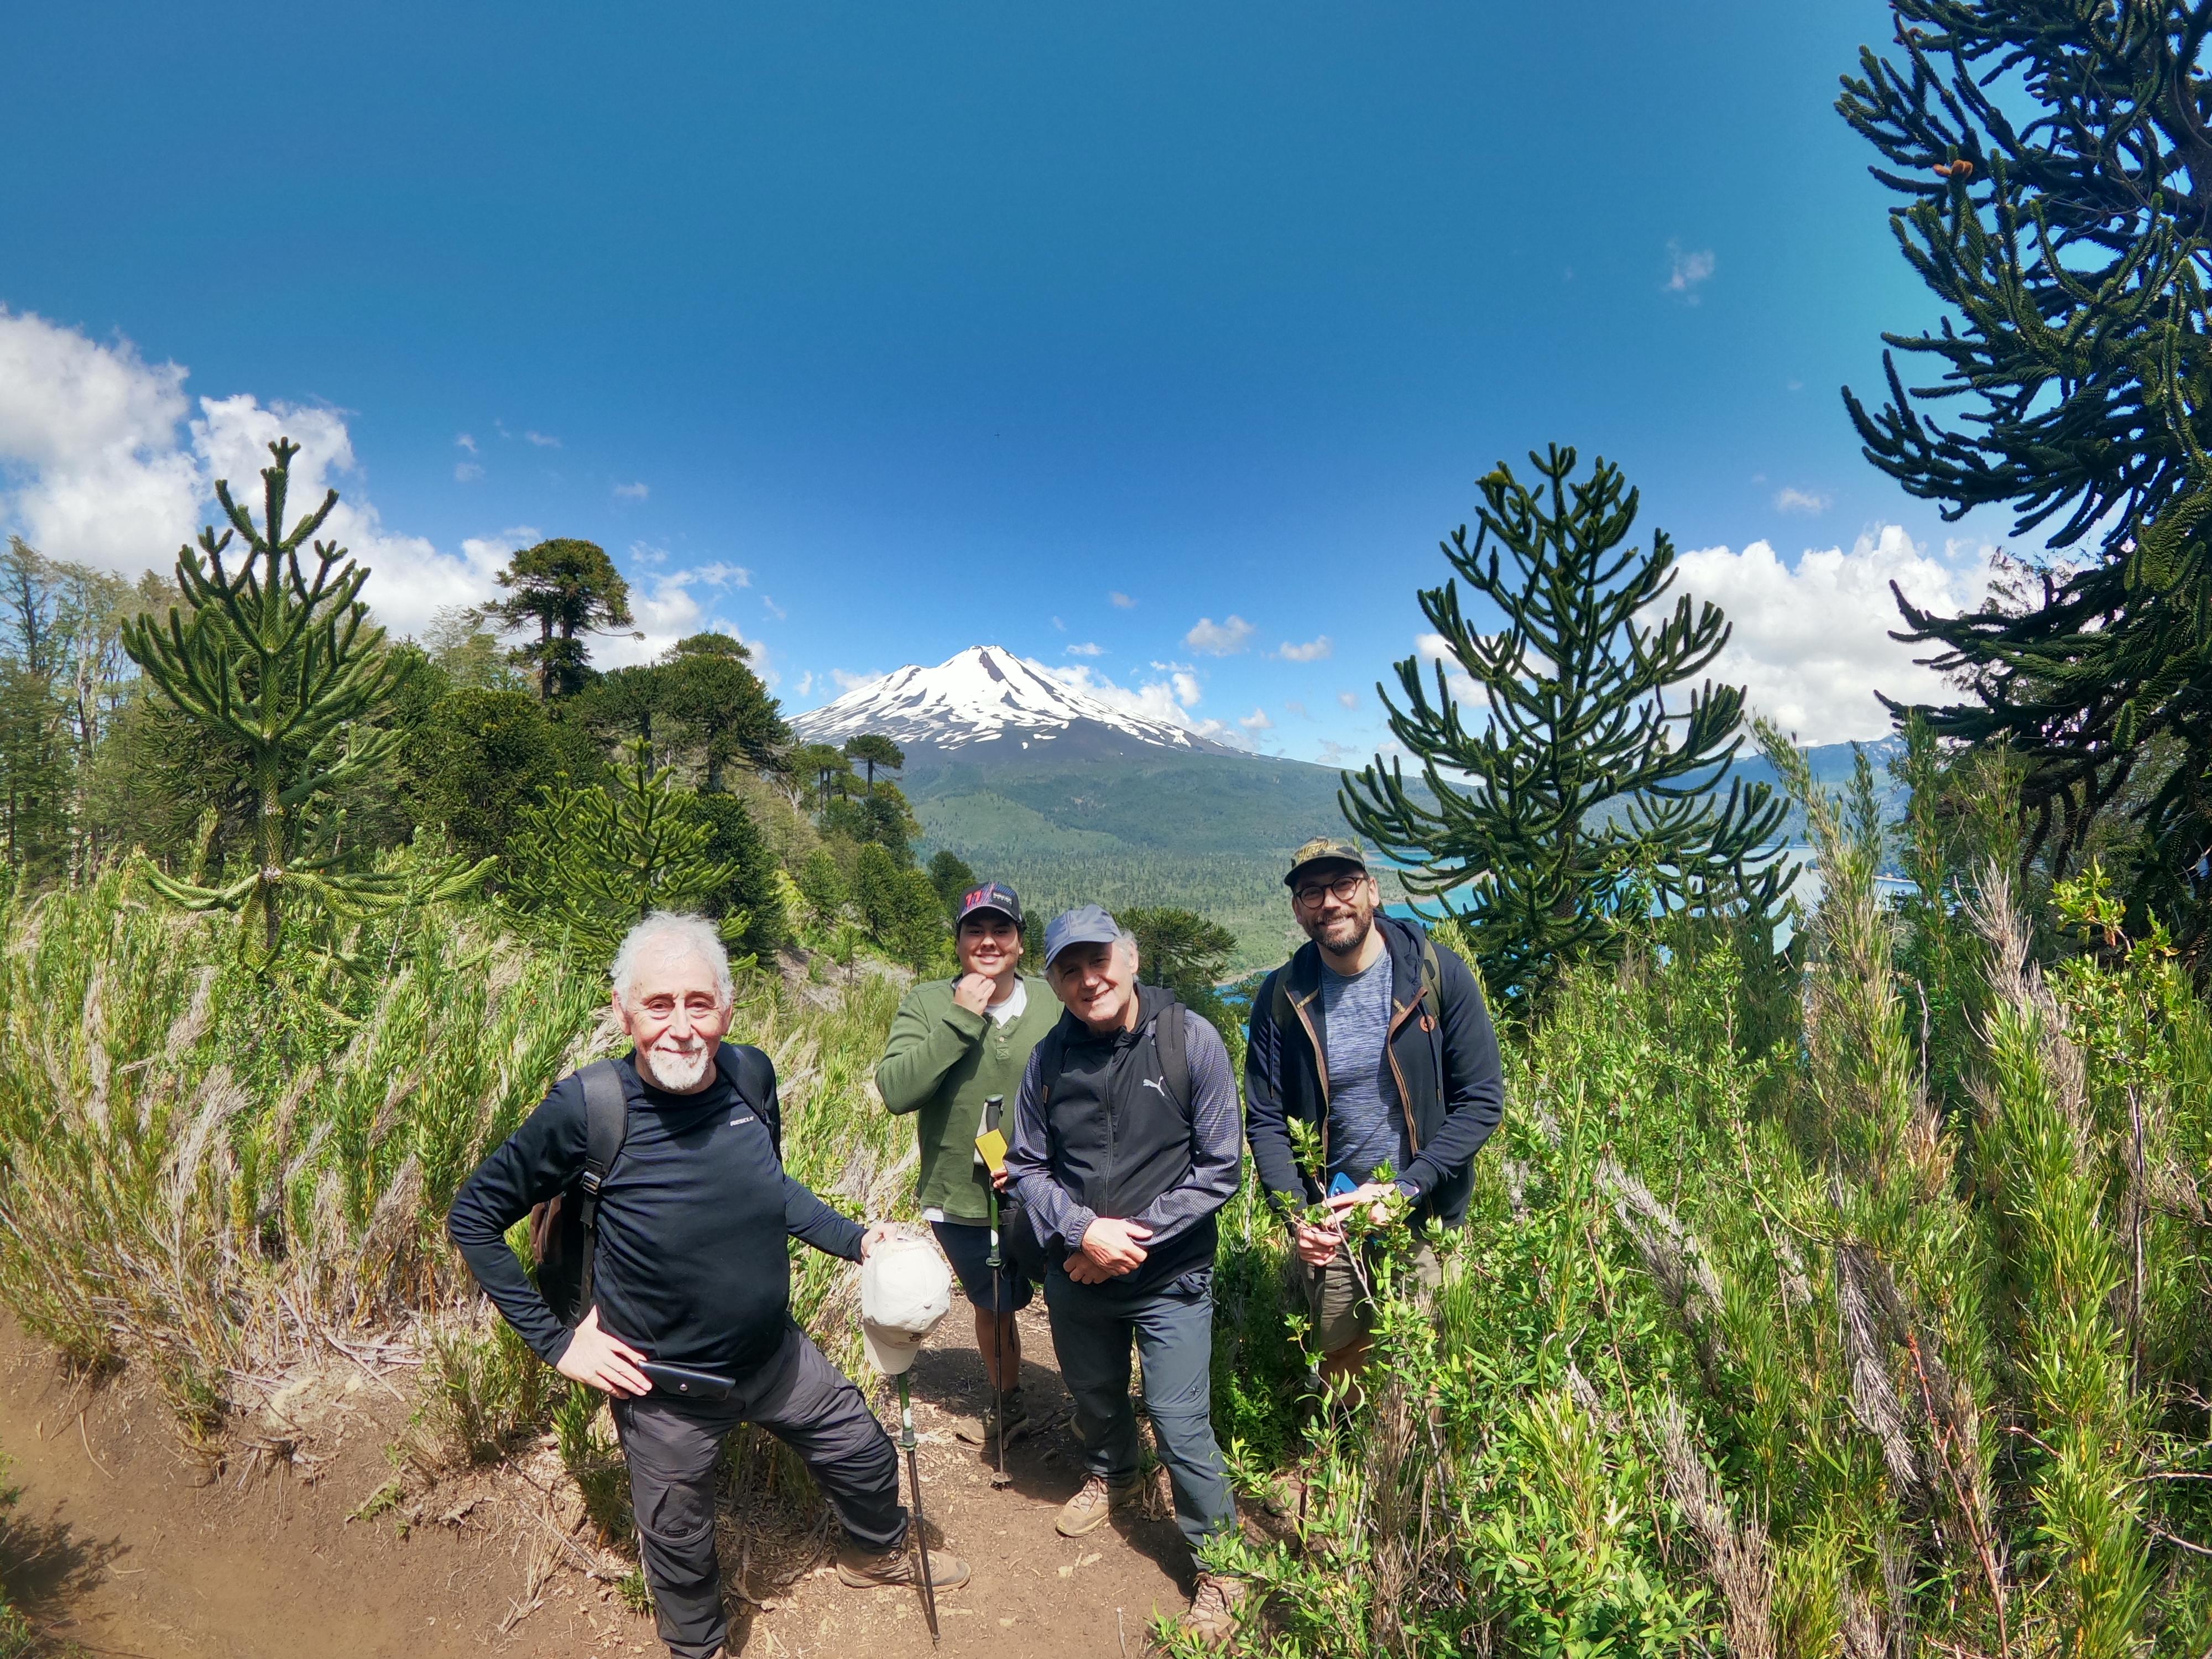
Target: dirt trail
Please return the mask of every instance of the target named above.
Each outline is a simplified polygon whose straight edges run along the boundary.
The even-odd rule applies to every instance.
[[[0,1573],[41,1626],[94,1653],[292,1659],[307,1647],[334,1659],[441,1659],[452,1654],[662,1655],[652,1626],[572,1574],[556,1578],[540,1607],[502,1636],[499,1628],[521,1597],[525,1571],[522,1540],[471,1528],[419,1528],[403,1540],[391,1524],[345,1519],[391,1473],[382,1451],[404,1413],[398,1401],[363,1384],[343,1395],[336,1455],[315,1483],[284,1474],[210,1486],[178,1449],[165,1413],[124,1388],[91,1391],[64,1381],[51,1357],[8,1322],[0,1326],[0,1440],[24,1493]],[[899,1659],[933,1654],[1115,1659],[1145,1653],[1151,1616],[1179,1612],[1188,1598],[1188,1558],[1171,1520],[1121,1521],[1076,1541],[1052,1531],[1054,1510],[1079,1483],[1079,1465],[1040,1305],[1024,1314],[1025,1392],[1041,1431],[1012,1449],[1010,1488],[993,1489],[988,1465],[951,1436],[951,1422],[987,1400],[968,1307],[957,1301],[913,1372],[925,1503],[933,1529],[975,1567],[969,1585],[939,1600],[943,1647],[932,1650],[917,1595],[845,1590],[824,1568],[788,1586],[749,1585],[768,1606],[734,1602],[733,1650],[781,1659],[838,1654]]]

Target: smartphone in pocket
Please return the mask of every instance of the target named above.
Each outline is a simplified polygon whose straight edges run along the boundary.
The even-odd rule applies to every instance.
[[[713,1401],[725,1400],[734,1391],[735,1379],[696,1368],[647,1360],[638,1368],[653,1383],[656,1393],[675,1396]]]

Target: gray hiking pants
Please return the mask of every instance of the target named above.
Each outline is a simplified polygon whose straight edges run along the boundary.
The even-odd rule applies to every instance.
[[[1141,1360],[1144,1402],[1170,1477],[1178,1526],[1192,1546],[1236,1524],[1237,1511],[1223,1457],[1210,1421],[1212,1267],[1195,1268],[1156,1290],[1132,1294],[1112,1284],[1079,1285],[1055,1266],[1046,1276],[1045,1294],[1056,1355],[1074,1406],[1073,1421],[1089,1472],[1119,1484],[1139,1472],[1139,1438],[1130,1395],[1132,1346]]]
[[[744,1422],[763,1427],[798,1454],[829,1500],[856,1548],[874,1553],[902,1547],[908,1519],[899,1500],[897,1458],[893,1444],[856,1387],[793,1324],[777,1353],[722,1401],[702,1401],[656,1395],[612,1401],[611,1409],[629,1468],[643,1574],[654,1600],[659,1634],[677,1659],[713,1659],[728,1636],[715,1544],[715,1470],[724,1436]]]

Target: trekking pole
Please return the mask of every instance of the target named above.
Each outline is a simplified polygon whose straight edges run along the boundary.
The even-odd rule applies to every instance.
[[[919,1547],[927,1621],[934,1647],[940,1640],[918,1468],[917,1443],[913,1418],[908,1376],[902,1371],[897,1375],[897,1389],[901,1410],[902,1430],[899,1443],[905,1455],[914,1504],[914,1527]]]
[[[989,1231],[989,1252],[987,1262],[991,1270],[994,1301],[992,1310],[994,1334],[992,1365],[997,1444],[997,1469],[992,1484],[1001,1487],[1010,1483],[1006,1468],[1006,1436],[1005,1372],[1006,1367],[1004,1320],[1010,1316],[1007,1307],[1011,1299],[1005,1288],[999,1219],[998,1194],[994,1182],[988,1194]]]

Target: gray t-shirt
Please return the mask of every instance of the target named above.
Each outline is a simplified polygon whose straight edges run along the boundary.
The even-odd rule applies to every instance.
[[[1382,1088],[1393,982],[1390,960],[1386,951],[1363,973],[1348,976],[1337,974],[1324,960],[1321,987],[1329,1097],[1329,1176],[1341,1173],[1361,1183],[1370,1180],[1377,1166],[1387,1161],[1401,1174],[1410,1159],[1401,1126],[1386,1102]]]

